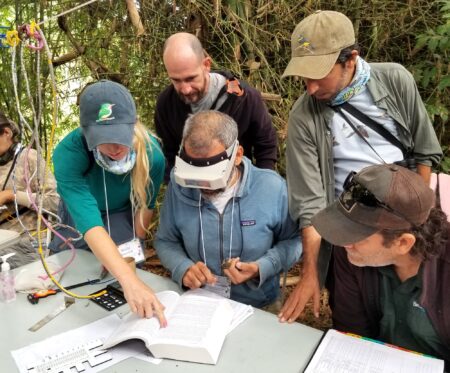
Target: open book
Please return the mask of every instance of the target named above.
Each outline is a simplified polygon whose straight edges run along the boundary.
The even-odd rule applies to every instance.
[[[143,319],[134,314],[127,315],[119,327],[104,343],[105,348],[111,347],[121,342],[131,339],[141,339],[155,358],[164,358],[210,364],[216,364],[226,335],[229,331],[233,316],[233,309],[228,299],[203,296],[195,293],[186,292],[182,296],[172,291],[164,291],[157,294],[158,299],[166,307],[165,312],[168,323],[167,328],[160,328],[158,320],[154,317],[149,319]]]
[[[432,357],[407,350],[377,341],[351,334],[344,333],[331,329],[326,332],[308,365],[304,373],[356,372],[361,373],[389,373],[393,372],[398,373],[444,373],[444,361]]]

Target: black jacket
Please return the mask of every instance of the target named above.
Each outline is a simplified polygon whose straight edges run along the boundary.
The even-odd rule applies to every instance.
[[[337,247],[334,250],[334,280],[331,297],[333,325],[338,330],[354,333],[368,337],[377,338],[379,334],[379,325],[382,315],[380,300],[379,271],[374,267],[357,267],[348,261],[346,252],[343,248]],[[426,311],[436,332],[444,344],[450,348],[450,238],[445,248],[440,255],[423,262],[422,284],[422,292],[420,298],[420,304]],[[450,361],[446,361],[446,369],[450,369]]]
[[[218,110],[229,115],[238,123],[238,139],[244,150],[244,154],[260,168],[274,169],[277,158],[277,136],[269,114],[259,92],[244,82],[239,81],[240,88],[244,91],[241,95],[226,92],[226,86],[221,93],[229,96]],[[167,182],[182,140],[182,133],[185,121],[191,112],[191,106],[182,102],[172,84],[171,84],[158,97],[155,113],[155,126],[157,134],[163,141],[163,150],[167,160],[165,180]],[[233,75],[227,72],[218,72],[229,80],[236,79]]]

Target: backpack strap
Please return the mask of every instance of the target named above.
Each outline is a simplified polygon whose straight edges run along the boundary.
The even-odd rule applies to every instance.
[[[8,182],[9,179],[14,168],[18,158],[20,154],[23,150],[24,148],[21,143],[17,143],[15,146],[13,160],[10,168],[7,175],[4,183],[1,190],[4,191]]]
[[[232,74],[228,72],[224,72],[220,71],[219,74],[223,75],[226,79],[226,83],[221,89],[216,99],[211,106],[212,109],[218,110],[222,112],[227,112],[229,108],[233,105],[237,97],[243,96],[245,92],[245,83],[242,82]],[[216,108],[217,103],[221,98],[225,93],[227,96],[226,100],[225,100],[220,107]]]

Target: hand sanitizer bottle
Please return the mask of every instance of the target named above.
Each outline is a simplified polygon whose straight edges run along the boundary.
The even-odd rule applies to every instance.
[[[0,276],[0,297],[2,301],[8,303],[16,300],[15,283],[15,279],[14,275],[10,270],[10,265],[7,261],[7,259],[16,254],[14,253],[10,253],[0,257],[2,260]]]

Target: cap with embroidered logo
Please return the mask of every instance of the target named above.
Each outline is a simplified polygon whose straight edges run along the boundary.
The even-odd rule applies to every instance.
[[[328,75],[336,62],[341,50],[356,43],[353,25],[349,18],[340,12],[332,11],[322,11],[318,10],[300,22],[296,27],[292,35],[291,40],[292,57],[282,76],[284,77],[293,75],[311,79],[321,79]]]
[[[104,144],[120,144],[131,148],[133,141],[135,123],[137,119],[136,109],[134,101],[129,91],[122,85],[118,83],[106,80],[101,80],[86,87],[80,97],[80,122],[83,134],[85,138],[90,151],[99,145]]]

